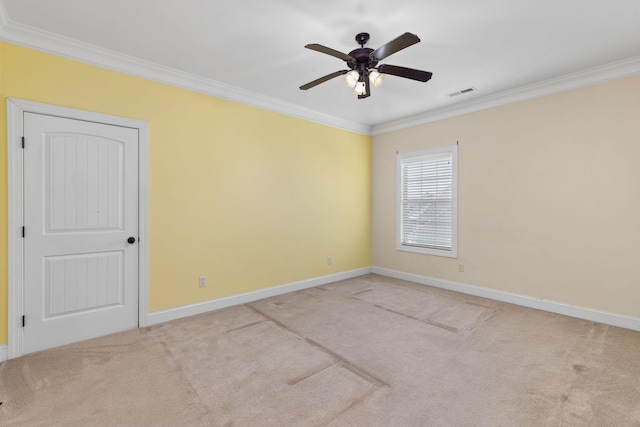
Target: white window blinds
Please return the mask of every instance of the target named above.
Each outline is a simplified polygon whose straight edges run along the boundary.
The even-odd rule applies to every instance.
[[[399,249],[420,252],[438,254],[455,257],[456,221],[456,160],[457,147],[449,147],[425,152],[399,155],[398,161],[399,175],[399,199],[398,203],[400,224],[398,228]]]

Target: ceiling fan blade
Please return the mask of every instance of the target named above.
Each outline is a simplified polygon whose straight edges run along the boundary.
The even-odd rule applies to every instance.
[[[355,63],[355,59],[351,56],[331,48],[318,44],[306,44],[305,48],[309,49],[330,55],[343,60],[349,62]]]
[[[341,70],[327,75],[306,84],[300,87],[301,90],[306,90],[336,77],[346,74],[349,70]]]
[[[379,61],[401,50],[419,42],[420,40],[417,35],[407,32],[400,36],[381,46],[370,54],[370,58],[373,60]]]
[[[426,82],[431,79],[432,75],[431,72],[414,69],[391,65],[383,64],[377,67],[379,73],[393,75],[423,82]]]

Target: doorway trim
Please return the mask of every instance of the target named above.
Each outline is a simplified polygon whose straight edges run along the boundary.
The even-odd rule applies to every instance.
[[[138,327],[148,326],[149,274],[149,253],[148,188],[149,184],[148,123],[143,121],[91,112],[7,97],[8,197],[8,336],[7,351],[8,359],[23,356],[23,336],[22,317],[24,313],[24,240],[22,236],[22,228],[24,224],[24,171],[22,143],[24,113],[28,112],[124,127],[138,129],[139,157],[138,173],[139,177],[138,205],[139,223],[138,293]]]

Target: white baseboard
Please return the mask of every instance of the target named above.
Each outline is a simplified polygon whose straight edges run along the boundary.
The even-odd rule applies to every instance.
[[[371,267],[372,273],[434,287],[458,292],[517,305],[564,315],[633,330],[640,331],[640,318],[629,317],[613,313],[572,306],[567,304],[489,289],[456,282],[449,281],[378,267]]]
[[[3,345],[1,346],[0,347],[0,363],[4,362],[8,360],[8,347],[7,345]]]
[[[148,325],[151,325],[195,315],[217,310],[231,306],[243,304],[278,295],[331,283],[338,281],[352,278],[367,274],[371,272],[371,267],[358,269],[349,271],[315,278],[287,284],[251,292],[244,293],[207,301],[199,303],[162,310],[149,313]]]

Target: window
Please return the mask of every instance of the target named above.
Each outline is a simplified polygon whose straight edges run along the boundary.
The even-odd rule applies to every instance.
[[[397,159],[397,250],[422,253],[457,258],[457,145],[446,147],[411,153],[398,154]]]

